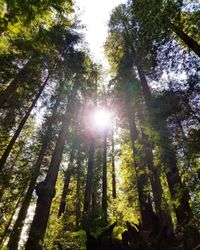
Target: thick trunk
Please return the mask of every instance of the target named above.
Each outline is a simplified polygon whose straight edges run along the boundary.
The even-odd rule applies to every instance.
[[[58,217],[59,217],[65,212],[66,204],[66,198],[69,191],[69,187],[71,176],[71,171],[69,170],[68,169],[65,173],[64,185],[63,188],[61,200],[59,208]]]
[[[163,158],[167,169],[166,170],[166,175],[169,188],[171,196],[173,200],[178,200],[179,205],[175,206],[175,211],[178,223],[180,224],[191,219],[192,218],[192,214],[189,202],[190,197],[187,188],[182,182],[179,175],[179,171],[177,166],[176,157],[174,150],[169,139],[169,134],[167,126],[161,123],[160,121],[160,131],[159,133],[161,142],[160,145],[161,146],[164,157]],[[149,107],[148,105],[150,114],[154,115],[151,106]],[[146,96],[145,100],[149,97],[147,96]],[[147,102],[151,104],[151,101]],[[144,91],[143,94],[145,95]]]
[[[161,129],[161,131],[160,136],[162,141],[161,144],[162,149],[166,158],[165,162],[167,169],[166,168],[166,173],[168,184],[172,198],[172,199],[177,200],[178,198],[179,204],[175,209],[176,214],[177,218],[179,224],[184,222],[183,221],[183,217],[187,220],[192,218],[192,215],[191,210],[189,204],[189,194],[187,189],[183,184],[181,181],[178,170],[176,160],[176,156],[174,151],[169,140],[169,135],[167,127],[164,124]],[[147,93],[143,88],[143,93],[146,104],[150,114],[154,115],[153,112],[151,102],[151,98],[152,100],[150,89]],[[139,75],[141,82],[141,86],[145,81],[147,84],[146,78],[143,72],[140,72]],[[179,187],[179,190],[175,188],[175,187]],[[177,198],[177,194],[179,194],[178,196]],[[138,69],[137,65],[136,66]],[[150,92],[150,97],[149,95]],[[168,145],[167,147],[165,146]]]
[[[147,167],[150,173],[150,179],[153,195],[156,212],[159,218],[161,219],[161,212],[162,194],[162,187],[158,171],[154,164],[153,159],[152,147],[147,136],[147,135],[144,134],[143,129],[142,129],[141,133],[143,146],[144,146],[145,155],[145,159]],[[139,113],[139,120],[141,124],[141,125],[145,123],[145,119],[143,114],[141,113]]]
[[[134,60],[134,63],[137,69],[141,84],[142,90],[144,94],[144,98],[146,103],[149,108],[151,104],[151,92],[146,79],[143,68],[137,55],[135,48],[133,44],[132,37],[131,37],[128,29],[127,26],[126,19],[125,21],[122,15],[121,15],[119,11],[117,11],[118,15],[122,22],[122,24],[124,28],[124,36],[125,42],[130,50]]]
[[[148,168],[150,172],[150,179],[153,195],[155,206],[156,212],[159,217],[160,219],[161,217],[161,213],[162,207],[161,209],[162,199],[162,187],[158,171],[155,166],[153,162],[153,155],[151,146],[148,141],[146,137],[143,134],[143,138],[145,141],[145,147],[146,145],[145,151],[146,163]]]
[[[177,201],[174,207],[178,223],[178,224],[182,224],[185,222],[189,222],[189,220],[193,217],[191,209],[189,203],[190,196],[186,186],[183,184],[180,178],[178,169],[177,167],[176,156],[173,149],[170,141],[169,140],[169,134],[167,126],[164,133],[163,131],[160,136],[162,150],[161,154],[167,168],[166,171],[166,175],[169,188],[171,196],[174,201]]]
[[[91,208],[94,212],[94,210],[99,208],[99,206],[101,203],[102,196],[102,192],[98,192],[99,188],[99,176],[101,172],[102,174],[102,169],[101,169],[97,166],[100,166],[102,162],[102,157],[100,153],[97,153],[96,159],[95,157],[96,162],[93,173],[92,188],[91,204]]]
[[[97,174],[98,176],[97,170],[98,172],[97,167],[95,167],[93,171],[93,176],[92,185],[92,189],[91,204],[91,209],[94,210],[97,208],[97,192],[98,184],[97,186],[98,180]],[[95,160],[98,162],[98,159]]]
[[[92,198],[91,197],[92,201],[90,202],[92,202],[91,206],[93,210],[97,208],[97,188],[95,182],[93,185]]]
[[[92,188],[93,177],[94,165],[94,149],[95,143],[94,138],[91,138],[90,146],[88,154],[88,165],[87,172],[86,183],[84,199],[84,212],[88,212],[90,209],[91,202]]]
[[[166,173],[168,184],[172,199],[176,200],[178,199],[179,204],[175,209],[177,220],[179,224],[183,223],[183,219],[188,220],[192,218],[191,207],[190,209],[189,202],[189,194],[187,188],[183,184],[181,181],[179,174],[178,167],[177,169],[176,156],[174,150],[170,144],[169,137],[168,129],[164,124],[163,126],[160,135],[162,141],[161,146],[163,151],[166,156],[165,164],[167,168]],[[149,95],[144,91],[143,92],[145,101],[147,105],[150,114],[152,114],[151,99],[149,99]],[[142,78],[140,77],[141,83],[141,85],[143,80],[144,82],[145,76],[145,75],[143,75]],[[167,147],[165,146],[168,145]],[[178,193],[178,198],[177,196]]]
[[[138,163],[138,155],[137,150],[135,146],[135,143],[137,139],[138,135],[138,133],[135,122],[135,114],[133,108],[128,105],[128,115],[130,131],[130,135],[131,139],[133,154],[134,164],[136,176],[136,182],[138,194],[140,210],[141,213],[142,225],[144,229],[148,229],[152,227],[151,226],[147,217],[146,208],[147,203],[148,199],[148,196],[145,190],[145,188],[148,184],[148,181],[146,176],[145,169],[141,169],[141,168]]]
[[[28,250],[38,250],[42,249],[42,244],[46,229],[50,211],[52,200],[55,195],[55,187],[59,169],[60,163],[62,159],[62,155],[66,141],[69,124],[73,111],[74,102],[77,91],[77,87],[76,82],[70,96],[68,100],[69,100],[65,114],[64,114],[62,123],[55,147],[50,164],[46,177],[44,181],[38,184],[36,191],[38,198],[36,206],[35,214],[32,222],[28,239],[25,249]]]
[[[166,173],[168,184],[172,198],[172,199],[177,200],[179,204],[175,209],[176,214],[177,218],[179,224],[183,223],[184,219],[187,220],[192,218],[191,210],[189,204],[189,194],[187,188],[182,184],[177,166],[176,160],[176,156],[174,151],[169,140],[169,134],[165,125],[163,125],[161,129],[160,137],[163,142],[161,145],[163,151],[166,156],[165,164],[167,169],[166,168]],[[122,22],[124,29],[124,39],[132,54],[134,59],[134,63],[137,69],[140,80],[144,98],[146,105],[150,115],[154,115],[152,108],[152,98],[150,89],[147,82],[146,77],[143,70],[136,53],[133,42],[132,37],[131,37],[125,21],[121,14],[120,14],[118,10],[118,15]],[[199,45],[197,46],[195,47],[195,44],[184,34],[178,31],[175,26],[171,27],[177,30],[176,31],[185,41],[185,42],[189,42],[189,45],[193,44],[193,48],[196,48],[197,55],[199,55]],[[166,145],[168,145],[168,149],[166,152]],[[163,133],[164,130],[168,133]],[[178,187],[179,189],[174,188]]]
[[[147,166],[150,172],[150,179],[153,195],[155,206],[156,212],[159,217],[160,218],[161,218],[161,214],[162,194],[162,188],[158,171],[155,167],[153,161],[153,157],[152,150],[150,146],[151,145],[147,145],[148,148],[145,149],[146,152],[144,153],[146,154]]]
[[[44,184],[44,186],[40,185],[39,188],[44,189],[43,194],[39,191],[37,192],[38,198],[37,202],[36,209],[33,221],[31,225],[29,236],[28,240],[25,247],[26,250],[42,250],[42,241],[45,234],[47,224],[50,211],[51,203],[52,200],[55,194],[55,189],[51,188],[51,187]]]
[[[192,218],[192,214],[191,209],[189,203],[189,194],[187,189],[183,184],[180,179],[179,172],[177,167],[176,156],[174,151],[169,140],[169,134],[166,125],[161,123],[159,126],[161,125],[160,130],[160,135],[162,151],[164,156],[165,162],[166,168],[167,166],[166,172],[167,180],[172,199],[176,200],[178,199],[179,204],[175,209],[177,220],[179,224],[183,222],[183,219],[188,220]],[[149,95],[148,95],[143,91],[144,96],[147,103],[147,106],[151,115],[152,111],[153,113],[152,107],[148,105],[151,103],[151,99],[149,99]],[[144,74],[142,78],[141,77],[141,82],[145,79],[146,79]],[[176,195],[179,194],[178,196]]]
[[[146,79],[142,66],[139,61],[138,59],[135,59],[135,65],[137,69],[140,80],[141,85],[144,96],[145,102],[148,108],[149,106],[150,108],[151,103],[152,95],[151,97],[151,92]],[[132,49],[132,50],[134,54],[135,57],[136,58],[135,52],[133,48]]]
[[[103,146],[103,169],[102,188],[102,211],[104,220],[107,222],[107,206],[108,208],[107,199],[107,141],[108,131],[106,130],[104,131]]]
[[[116,199],[116,179],[115,164],[115,151],[114,136],[114,132],[113,132],[114,130],[112,129],[112,136],[111,134],[112,138],[111,137],[112,143],[111,141],[112,145],[112,150],[111,154],[113,155],[111,155],[112,159],[111,157],[112,171],[112,195],[113,199]]]
[[[77,167],[76,178],[77,176],[76,185],[76,227],[78,228],[80,224],[81,214],[81,194],[80,190],[81,186],[81,154],[80,150],[78,150]]]
[[[167,24],[172,31],[189,47],[189,49],[191,49],[194,53],[200,57],[200,45],[193,39],[185,33],[178,27],[174,24],[168,19],[167,20],[166,19],[167,23]]]
[[[10,153],[16,141],[22,130],[24,126],[24,125],[29,117],[29,116],[31,112],[35,106],[42,93],[44,89],[47,84],[51,74],[51,72],[50,71],[45,81],[41,87],[40,88],[40,89],[28,110],[27,111],[25,115],[20,122],[18,127],[9,143],[6,148],[0,160],[0,172],[2,171],[5,166],[5,164]]]
[[[66,198],[69,191],[69,186],[72,173],[73,162],[74,158],[74,153],[73,150],[70,156],[69,164],[68,168],[65,172],[64,183],[62,194],[59,210],[58,215],[59,218],[65,211],[66,205]]]
[[[58,94],[57,100],[53,109],[52,114],[48,122],[48,126],[45,135],[41,148],[38,155],[39,155],[34,167],[33,172],[33,174],[30,182],[29,187],[25,196],[21,207],[17,218],[14,225],[8,244],[8,248],[14,250],[18,248],[18,245],[21,233],[27,213],[31,200],[33,192],[35,188],[36,182],[40,172],[40,168],[46,151],[51,140],[51,136],[53,131],[53,124],[55,121],[56,116],[58,107],[60,102],[60,94]]]
[[[191,167],[191,164],[190,159],[191,161],[190,154],[190,153],[187,148],[188,143],[188,139],[184,131],[184,129],[181,122],[177,116],[176,114],[176,121],[181,133],[183,142],[183,150],[186,162],[187,167],[188,171]],[[179,136],[179,138],[178,141],[180,138]],[[181,141],[180,143],[182,144]]]

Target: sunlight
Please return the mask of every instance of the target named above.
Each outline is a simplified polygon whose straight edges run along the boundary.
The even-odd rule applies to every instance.
[[[99,129],[105,129],[110,127],[111,121],[111,114],[108,110],[102,109],[97,109],[94,113],[94,118],[93,116],[95,127]]]
[[[77,8],[80,8],[79,12],[81,16],[81,19],[84,25],[87,25],[87,29],[85,30],[86,36],[86,40],[88,43],[92,54],[95,61],[99,62],[99,61],[103,64],[105,68],[108,68],[108,64],[107,59],[106,59],[104,54],[103,45],[105,42],[107,35],[108,31],[107,22],[108,24],[110,14],[113,8],[118,5],[127,1],[123,0],[103,0],[99,1],[95,0],[77,0],[75,1]]]

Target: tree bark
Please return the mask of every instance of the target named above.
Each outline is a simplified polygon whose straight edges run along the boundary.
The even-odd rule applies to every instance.
[[[160,138],[164,141],[160,145],[165,153],[164,154],[168,153],[165,163],[167,168],[166,173],[169,188],[172,199],[179,201],[179,205],[175,209],[177,219],[179,224],[189,220],[193,217],[192,214],[191,209],[189,205],[189,194],[187,189],[181,181],[178,170],[176,160],[176,156],[174,150],[170,144],[169,138],[169,134],[167,126],[163,125],[161,129]],[[143,70],[141,65],[139,61],[128,30],[125,23],[123,19],[119,13],[119,17],[120,17],[125,30],[124,35],[126,42],[129,47],[134,58],[134,62],[137,69],[141,84],[144,98],[146,105],[150,115],[154,115],[152,108],[152,95]],[[166,144],[168,149],[166,152]],[[179,187],[180,189],[176,189],[175,187]],[[179,194],[179,197],[176,195]]]
[[[92,202],[91,207],[93,210],[97,208],[97,189],[96,184],[94,181],[93,185],[91,202],[91,204]]]
[[[94,149],[95,143],[94,138],[91,137],[90,146],[88,154],[88,165],[87,172],[86,183],[84,199],[84,207],[83,209],[85,213],[89,212],[91,203],[92,187],[93,178],[94,164]]]
[[[148,196],[146,192],[145,193],[145,188],[148,184],[148,181],[146,176],[145,169],[144,169],[139,166],[137,158],[138,156],[137,150],[135,146],[135,143],[137,139],[138,135],[138,133],[135,122],[135,113],[132,107],[131,108],[129,103],[127,106],[128,110],[127,114],[128,114],[129,125],[130,129],[130,135],[132,146],[133,155],[134,165],[136,176],[136,182],[138,194],[140,210],[142,223],[143,228],[147,230],[147,229],[151,229],[151,224],[150,219],[152,218],[148,218],[146,209],[148,200]]]
[[[187,187],[182,183],[177,166],[176,156],[172,147],[171,143],[169,139],[169,134],[167,126],[164,133],[164,130],[160,136],[161,151],[161,155],[165,164],[167,168],[166,171],[166,175],[169,188],[172,199],[174,201],[178,201],[178,203],[176,202],[174,209],[177,217],[178,224],[182,224],[187,223],[191,220],[193,216],[189,203],[190,196]]]
[[[179,175],[179,171],[177,167],[176,156],[173,148],[169,139],[169,134],[167,126],[160,121],[159,128],[158,130],[157,126],[155,129],[159,131],[160,139],[160,145],[162,149],[164,162],[167,168],[166,171],[166,175],[169,188],[171,196],[173,200],[177,200],[178,199],[179,204],[176,208],[175,206],[175,211],[178,223],[181,224],[185,221],[188,221],[193,217],[191,209],[189,203],[190,196],[186,186],[184,186],[181,180]],[[151,97],[150,101],[148,96],[143,90],[143,94],[145,97],[145,101],[147,101],[147,105],[149,112],[150,115],[154,115],[153,113]],[[141,80],[146,79],[145,75],[144,74]],[[148,105],[151,104],[150,106]]]
[[[59,218],[65,211],[66,205],[66,198],[69,191],[69,186],[72,173],[73,163],[74,157],[74,153],[72,150],[70,157],[68,168],[65,172],[64,183],[62,194],[59,210],[58,215]]]
[[[124,32],[123,33],[125,42],[130,50],[134,59],[134,63],[137,69],[141,84],[142,90],[144,95],[143,95],[147,106],[150,107],[151,101],[151,92],[147,81],[145,76],[143,68],[138,57],[131,38],[129,32],[129,31],[126,25],[126,22],[119,12],[117,9],[117,11],[118,15],[121,20],[122,24],[124,28]]]
[[[50,118],[48,122],[48,125],[42,145],[38,155],[39,155],[37,160],[33,169],[33,172],[29,186],[29,187],[25,196],[23,202],[12,230],[8,244],[8,249],[13,250],[17,250],[20,237],[21,233],[27,213],[31,200],[33,192],[35,188],[36,182],[40,172],[40,168],[46,151],[51,140],[51,136],[53,132],[53,124],[55,123],[57,112],[58,107],[60,103],[60,93],[58,93],[58,96],[52,112],[52,116]]]
[[[152,151],[152,146],[149,141],[148,137],[144,133],[143,129],[141,129],[142,144],[143,144],[145,152],[145,157],[147,168],[149,169],[150,173],[150,179],[153,195],[156,212],[159,218],[161,219],[162,215],[161,214],[162,207],[161,209],[162,198],[162,194],[163,192],[161,183],[159,175],[158,170],[155,166],[153,160],[154,157]],[[141,125],[145,123],[145,120],[144,116],[141,112],[137,115],[139,116],[139,121]]]
[[[186,44],[189,48],[190,49],[197,55],[200,57],[200,46],[194,39],[189,36],[184,32],[177,26],[170,21],[170,20],[166,18],[165,21],[166,19],[167,24],[172,31]]]
[[[91,203],[91,210],[93,210],[97,209],[97,195],[98,183],[98,179],[97,174],[98,176],[98,171],[97,166],[96,168],[95,166],[93,173],[92,188]],[[98,159],[96,159],[96,166],[98,165]]]
[[[27,111],[25,115],[20,122],[18,127],[9,143],[6,148],[0,160],[0,171],[1,173],[5,166],[5,164],[12,149],[16,141],[22,130],[24,126],[24,125],[29,117],[29,116],[31,112],[35,106],[42,93],[44,89],[47,84],[52,72],[52,69],[48,74],[47,78],[46,79],[40,88],[40,89],[28,110]]]
[[[108,221],[107,214],[107,206],[108,208],[107,199],[107,140],[108,132],[106,128],[105,127],[103,142],[103,169],[102,188],[102,209],[103,217],[106,223]]]
[[[143,137],[144,141],[145,139],[146,144],[145,153],[147,168],[149,169],[150,173],[150,179],[153,195],[155,206],[156,212],[160,219],[161,219],[161,213],[162,207],[161,209],[162,199],[162,188],[158,171],[155,167],[153,161],[153,157],[152,150],[151,146],[144,136]]]
[[[77,179],[76,184],[76,227],[78,228],[80,224],[81,214],[81,194],[80,190],[81,186],[81,153],[79,148],[77,158],[77,170],[76,175]]]
[[[55,195],[55,187],[59,169],[60,163],[62,159],[62,155],[66,141],[68,129],[71,118],[73,112],[73,108],[78,87],[76,82],[74,85],[72,92],[68,99],[68,103],[65,114],[64,114],[60,131],[57,140],[50,164],[45,180],[37,185],[36,192],[38,196],[35,213],[31,226],[29,236],[25,248],[27,250],[42,250],[42,245],[43,239],[45,234],[51,206],[52,200]]]
[[[112,153],[111,157],[112,171],[112,195],[113,199],[116,199],[116,179],[115,164],[115,151],[114,136],[114,129],[112,129],[112,136],[111,134],[112,139],[111,137],[112,143],[111,141],[112,150],[111,155]]]

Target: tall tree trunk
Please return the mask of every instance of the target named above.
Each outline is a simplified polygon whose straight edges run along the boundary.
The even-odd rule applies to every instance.
[[[77,166],[76,179],[77,177],[76,184],[76,227],[78,228],[80,224],[81,214],[81,191],[80,193],[81,185],[81,152],[79,148],[77,158]]]
[[[83,209],[85,213],[89,212],[91,203],[92,187],[93,178],[94,164],[94,153],[95,141],[93,137],[91,135],[90,148],[89,146],[88,159],[88,165],[87,172],[86,183],[84,199],[84,207]]]
[[[31,112],[35,106],[42,93],[44,89],[47,84],[52,72],[52,69],[48,74],[48,75],[46,79],[40,88],[40,89],[28,110],[27,111],[25,115],[20,122],[18,127],[9,143],[6,148],[0,160],[0,172],[4,169],[5,165],[5,164],[10,153],[16,141],[22,130],[24,126],[24,125],[29,117],[29,116]]]
[[[188,139],[186,135],[180,119],[178,118],[177,114],[175,114],[176,120],[176,122],[179,128],[182,138],[183,142],[181,144],[180,139],[180,138],[179,136],[178,141],[181,145],[182,144],[183,151],[185,158],[188,171],[191,167],[190,158],[190,153],[188,151],[187,147],[188,143]]]
[[[116,179],[115,164],[115,150],[114,135],[114,130],[112,127],[111,141],[112,139],[111,143],[112,145],[111,144],[112,148],[111,155],[112,173],[112,195],[113,199],[116,199]]]
[[[136,148],[135,145],[138,135],[138,133],[135,122],[135,113],[132,107],[128,104],[128,113],[127,111],[129,122],[130,132],[130,136],[132,145],[134,164],[136,176],[136,182],[138,194],[140,210],[141,213],[142,225],[144,229],[151,229],[152,225],[151,224],[151,219],[147,214],[146,208],[148,200],[148,196],[144,188],[148,185],[148,181],[146,176],[145,169],[141,169],[138,162],[138,153]]]
[[[189,203],[189,193],[186,187],[182,183],[179,175],[179,171],[177,167],[176,156],[173,148],[171,143],[169,139],[169,134],[168,129],[166,125],[160,121],[159,128],[160,126],[159,130],[156,126],[156,130],[158,129],[160,137],[160,146],[162,147],[163,157],[166,167],[167,167],[166,172],[167,180],[171,196],[173,200],[179,200],[179,204],[175,209],[175,211],[178,223],[180,224],[191,219],[193,217],[191,209]],[[151,98],[149,101],[149,95],[148,97],[144,91],[143,90],[143,94],[145,98],[145,101],[147,101],[147,106],[150,114],[154,116],[152,106],[153,105],[149,106],[150,103],[151,105]],[[143,75],[142,81],[147,78]]]
[[[49,120],[48,122],[48,126],[45,134],[41,148],[39,152],[37,160],[33,169],[33,173],[31,177],[31,181],[30,182],[29,187],[25,196],[23,202],[12,230],[8,244],[8,248],[11,250],[16,250],[18,247],[18,245],[21,233],[27,213],[31,200],[33,192],[35,188],[36,182],[40,172],[40,168],[46,151],[51,140],[51,138],[53,130],[53,124],[55,123],[57,112],[58,107],[60,103],[60,93],[58,93],[58,96],[55,104],[53,108],[52,115]]]
[[[192,219],[193,215],[189,204],[189,200],[190,198],[188,190],[186,186],[182,183],[177,166],[176,156],[172,147],[171,143],[169,139],[169,134],[167,126],[166,129],[160,134],[161,156],[163,158],[164,164],[167,168],[166,171],[166,175],[169,188],[171,196],[173,201],[177,201],[174,208],[176,215],[178,223],[179,224],[187,223]]]
[[[187,188],[183,184],[180,179],[179,172],[177,167],[176,156],[173,148],[170,142],[168,129],[166,125],[162,123],[162,127],[160,130],[161,145],[164,155],[167,154],[165,162],[166,168],[167,166],[166,173],[167,179],[170,192],[172,199],[179,201],[179,205],[175,209],[176,214],[179,225],[180,224],[191,219],[193,217],[189,203],[189,194]],[[121,19],[122,23],[124,27],[124,35],[126,42],[129,47],[134,58],[134,62],[137,69],[141,84],[145,101],[150,115],[154,115],[152,108],[152,98],[150,89],[147,82],[146,77],[143,70],[136,53],[135,49],[125,22],[119,11],[118,14]],[[178,186],[179,190],[176,188]]]
[[[143,139],[145,143],[145,153],[146,163],[148,168],[150,172],[150,179],[153,195],[155,206],[156,212],[160,219],[161,219],[161,215],[162,193],[162,188],[160,179],[158,171],[155,166],[153,162],[153,157],[152,148],[147,139],[143,134]]]
[[[74,85],[72,92],[68,99],[68,103],[65,114],[64,114],[60,131],[57,140],[50,164],[45,180],[37,185],[36,192],[38,196],[35,213],[31,226],[29,236],[25,248],[27,250],[38,250],[42,249],[42,244],[46,229],[50,211],[52,200],[55,195],[55,187],[57,179],[60,163],[62,159],[62,155],[66,141],[68,129],[71,118],[73,112],[73,108],[78,87],[76,82]]]
[[[126,21],[117,9],[117,13],[122,22],[123,28],[124,26],[124,31],[123,33],[125,42],[130,50],[131,53],[134,59],[134,63],[137,69],[140,80],[143,93],[143,94],[147,107],[150,108],[151,104],[151,100],[152,98],[150,89],[144,73],[144,71],[136,52],[133,42],[126,24]]]
[[[74,152],[72,151],[70,155],[70,158],[68,168],[65,172],[64,180],[64,184],[62,193],[60,205],[58,215],[59,218],[65,211],[66,203],[66,198],[69,191],[69,186],[72,173],[73,164],[74,156]]]
[[[107,140],[108,132],[106,128],[105,127],[103,142],[103,170],[102,187],[102,209],[103,217],[106,223],[108,221],[107,214],[107,206],[108,208],[107,199]]]
[[[97,208],[97,187],[95,181],[93,184],[92,193],[91,204],[92,202],[91,207],[93,210]]]
[[[200,45],[192,38],[186,34],[186,33],[173,23],[167,18],[165,20],[170,29],[186,44],[189,48],[190,49],[197,55],[200,57]]]
[[[141,130],[142,144],[143,144],[145,152],[145,157],[147,168],[149,169],[150,175],[150,179],[153,195],[155,206],[156,212],[159,218],[161,219],[162,215],[161,211],[162,195],[163,192],[161,183],[159,175],[158,170],[155,166],[153,160],[154,157],[152,151],[152,146],[149,141],[148,137],[144,132],[142,128]],[[139,111],[138,117],[141,125],[145,123],[145,119],[143,114],[140,112]]]
[[[169,134],[167,126],[161,122],[160,123],[159,125],[160,129],[156,128],[155,129],[159,131],[160,139],[161,140],[160,145],[162,148],[163,155],[165,160],[165,164],[167,168],[166,171],[167,180],[170,192],[172,199],[177,200],[177,197],[179,201],[179,204],[175,209],[177,220],[179,224],[183,223],[183,221],[187,221],[191,219],[193,217],[191,209],[189,205],[189,193],[186,187],[182,183],[179,175],[179,171],[177,167],[176,156],[173,148],[169,139]],[[154,115],[153,112],[152,105],[148,105],[151,104],[151,98],[149,101],[149,96],[145,95],[146,94],[143,90],[143,94],[147,103],[148,111],[149,109],[149,114]],[[143,75],[142,81],[147,78]],[[177,196],[178,193],[178,197]]]
[[[96,167],[95,165],[93,173],[92,188],[91,203],[91,209],[93,210],[97,209],[97,192],[98,184],[97,186],[98,180],[97,181],[98,176],[97,178],[98,173],[96,172],[98,172],[97,167],[98,164],[96,164]],[[98,162],[98,159],[96,159],[96,162]]]

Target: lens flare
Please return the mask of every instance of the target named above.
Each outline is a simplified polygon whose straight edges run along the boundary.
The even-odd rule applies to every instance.
[[[99,109],[94,112],[94,123],[96,128],[101,129],[105,129],[109,128],[109,127],[111,123],[111,113],[107,110],[103,109]]]

